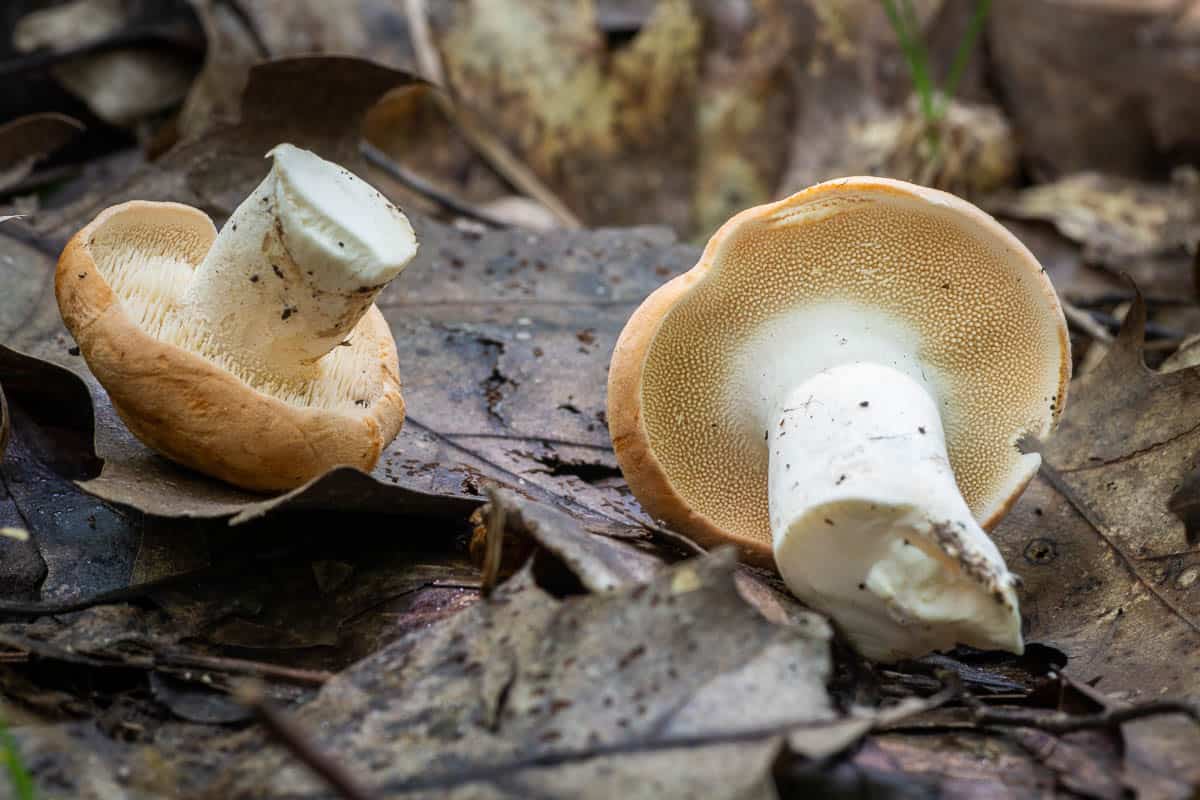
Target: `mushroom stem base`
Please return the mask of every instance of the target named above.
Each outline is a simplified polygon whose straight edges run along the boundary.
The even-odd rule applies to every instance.
[[[1023,648],[1014,582],[995,546],[974,519],[958,489],[949,460],[937,404],[926,387],[897,370],[879,364],[855,363],[830,368],[803,382],[783,398],[769,432],[769,500],[775,558],[785,582],[799,598],[830,615],[855,646],[867,657],[886,662],[915,656],[961,644],[1020,653]]]

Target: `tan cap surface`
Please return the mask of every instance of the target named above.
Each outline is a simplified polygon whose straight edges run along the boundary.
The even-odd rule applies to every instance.
[[[609,376],[608,419],[616,456],[630,487],[648,513],[706,545],[734,541],[751,561],[772,563],[763,403],[770,401],[772,372],[785,372],[793,387],[815,372],[846,361],[868,360],[854,335],[867,330],[884,358],[935,386],[958,486],[976,519],[987,528],[1003,515],[1037,469],[1038,456],[1021,454],[1015,444],[1022,435],[1046,436],[1064,404],[1071,367],[1067,330],[1054,289],[1032,254],[1009,232],[977,208],[949,194],[897,181],[859,176],[819,184],[779,202],[750,209],[732,218],[712,237],[696,267],[656,290],[630,318],[616,346]]]
[[[382,314],[372,305],[353,330],[346,346],[336,347],[314,364],[282,376],[249,369],[213,346],[181,312],[181,302],[193,271],[202,262],[217,234],[205,213],[185,205],[136,201],[108,208],[72,238],[58,261],[56,291],[61,314],[93,373],[105,388],[122,419],[140,440],[176,461],[250,490],[281,490],[295,487],[335,466],[350,465],[369,471],[405,419],[395,343]]]

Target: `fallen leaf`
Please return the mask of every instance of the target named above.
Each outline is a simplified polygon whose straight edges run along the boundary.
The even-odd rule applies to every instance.
[[[527,561],[534,547],[544,548],[552,558],[558,561],[590,592],[604,592],[629,583],[647,582],[668,562],[661,557],[619,540],[609,539],[585,529],[580,521],[555,508],[527,500],[509,490],[496,490],[490,503],[480,510],[472,542],[472,551],[481,550],[488,531],[488,523],[501,514],[504,557],[515,572]],[[628,538],[636,541],[636,527],[625,531]],[[652,541],[649,535],[643,534],[643,543],[648,545]],[[678,553],[672,553],[671,561],[678,557]]]
[[[1042,181],[1085,170],[1097,170],[1137,178],[1159,177],[1164,163],[1196,163],[1200,152],[1200,118],[1194,98],[1200,90],[1200,80],[1192,61],[1200,30],[1186,23],[1186,7],[1175,0],[1108,0],[1098,3],[1079,3],[1068,0],[1022,0],[997,9],[989,18],[986,36],[990,73],[1015,127],[1027,167]]]
[[[28,176],[38,162],[62,147],[78,136],[83,127],[82,123],[67,115],[55,113],[30,114],[0,126],[0,191],[5,191],[18,184]],[[12,217],[2,217],[1,222]]]
[[[645,526],[594,520],[583,521],[548,505],[533,502],[509,490],[499,489],[492,491],[492,500],[471,517],[475,526],[470,547],[474,562],[482,564],[492,521],[498,513],[502,519],[502,574],[510,575],[533,559],[533,573],[541,586],[568,594],[578,591],[602,592],[648,580],[678,560],[704,551],[678,534]],[[831,628],[823,617],[806,609],[787,592],[777,575],[767,575],[766,571],[739,565],[734,579],[741,597],[772,623],[799,627],[813,637],[831,637]],[[551,566],[558,566],[570,579],[554,573]]]
[[[1033,186],[1007,197],[996,198],[988,203],[989,210],[1005,216],[1050,222],[1065,236],[1082,245],[1084,259],[1126,270],[1129,260],[1172,253],[1181,255],[1185,249],[1193,249],[1200,236],[1200,179],[1193,172],[1180,172],[1172,184],[1156,184],[1085,171],[1050,183]]]
[[[1074,381],[1059,430],[1045,443],[1041,473],[993,534],[1006,560],[1025,580],[1020,596],[1027,641],[1053,645],[1068,656],[1067,674],[1128,702],[1171,695],[1196,698],[1200,672],[1200,550],[1189,544],[1184,523],[1170,509],[1170,501],[1196,466],[1200,443],[1200,375],[1193,367],[1164,374],[1146,368],[1143,358],[1143,332],[1147,311],[1139,295],[1106,359]],[[1185,766],[1187,747],[1200,747],[1200,732],[1184,730],[1159,756],[1185,780],[1200,780],[1195,763]]]
[[[330,682],[297,716],[302,724],[322,729],[322,747],[366,785],[388,794],[419,789],[445,796],[473,796],[486,787],[490,796],[675,797],[772,797],[771,765],[781,741],[773,735],[740,742],[736,731],[787,722],[818,722],[834,718],[823,686],[829,671],[827,641],[766,622],[740,598],[734,583],[731,551],[682,564],[650,582],[602,594],[556,600],[538,588],[524,571],[487,600],[418,637],[386,647]],[[225,743],[232,757],[218,791],[225,797],[275,797],[314,791],[311,774],[251,733]],[[694,588],[683,593],[676,588],[685,574]],[[675,738],[696,742],[680,749],[669,746]],[[377,734],[361,737],[364,724]]]
[[[972,731],[929,731],[921,737],[888,732],[870,737],[852,757],[850,775],[860,783],[879,783],[883,792],[891,791],[900,796],[930,797],[1026,797],[1051,796],[1058,779],[1052,770],[1029,757],[1026,750],[1010,739],[995,737],[982,738]],[[856,781],[847,781],[846,791],[853,791]],[[834,770],[831,777],[837,777],[838,771]],[[815,783],[822,776],[814,776]]]
[[[188,721],[209,724],[227,724],[243,722],[253,716],[251,711],[224,692],[213,690],[195,682],[182,680],[153,671],[149,678],[150,689],[155,699],[180,718]]]
[[[180,5],[122,0],[71,0],[51,7],[33,11],[17,22],[11,37],[18,52],[52,49],[69,56],[52,68],[53,74],[69,91],[81,98],[98,117],[114,125],[129,125],[150,114],[164,110],[184,99],[196,70],[188,56],[189,44],[197,51],[201,45],[193,20]],[[122,36],[136,40],[140,35],[142,47],[99,49],[96,43]],[[146,47],[153,34],[171,43],[171,47]]]
[[[1165,372],[1192,367],[1200,365],[1200,335],[1192,335],[1180,342],[1178,348],[1160,365],[1160,369]]]
[[[302,56],[353,54],[368,57],[394,67],[411,69],[412,61],[402,13],[389,0],[357,0],[355,14],[343,6],[322,0],[240,0],[235,7],[221,0],[188,0],[201,22],[208,45],[202,67],[188,95],[178,121],[179,136],[185,141],[194,140],[237,116],[252,67],[264,60]]]

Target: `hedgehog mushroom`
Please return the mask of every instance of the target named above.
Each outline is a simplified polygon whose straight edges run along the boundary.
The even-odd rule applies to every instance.
[[[70,240],[58,262],[56,293],[62,317],[122,419],[139,439],[173,460],[250,490],[291,489],[339,464],[370,470],[404,421],[395,341],[373,298],[416,254],[416,238],[406,217],[371,186],[348,171],[305,150],[284,143],[270,151],[274,163],[267,177],[235,211],[218,235],[207,214],[180,204],[136,201],[107,208]]]
[[[774,562],[796,596],[828,614],[864,655],[885,662],[960,644],[1023,651],[1015,581],[986,532],[1014,502],[1039,466],[1041,456],[1018,449],[1021,437],[1048,435],[1064,403],[1071,365],[1067,330],[1055,292],[1036,260],[1016,238],[981,210],[949,194],[897,181],[861,177],[831,181],[735,216],[712,237],[696,267],[654,291],[629,320],[616,346],[610,370],[608,416],[616,457],[633,492],[649,513],[706,545],[733,542],[751,561]]]

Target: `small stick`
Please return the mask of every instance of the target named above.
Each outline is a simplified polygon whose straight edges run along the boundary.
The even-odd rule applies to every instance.
[[[252,710],[265,729],[282,744],[300,761],[321,778],[345,800],[372,800],[372,797],[345,768],[316,746],[295,720],[284,712],[276,708],[265,698],[260,687],[252,682],[245,682],[237,688],[236,695],[239,701]]]
[[[1155,716],[1174,714],[1185,715],[1200,725],[1200,709],[1184,701],[1170,700],[1160,700],[1084,715],[1072,715],[1059,711],[1047,712],[993,709],[986,707],[974,699],[968,700],[964,697],[964,702],[973,709],[973,718],[976,724],[1009,727],[1027,727],[1054,734],[1064,734],[1086,730],[1115,728],[1124,723]]]
[[[697,749],[717,745],[753,742],[798,731],[836,728],[846,723],[846,717],[832,720],[801,719],[733,730],[667,736],[660,738],[646,736],[566,750],[553,750],[518,756],[512,760],[491,764],[461,766],[451,772],[428,774],[389,782],[381,788],[391,794],[438,790],[446,791],[466,784],[493,780],[509,776],[518,771],[553,767],[606,757],[629,755],[641,755],[669,750]],[[939,707],[953,699],[961,690],[956,684],[928,697],[915,707],[886,709],[880,711],[873,727],[888,727],[909,716]]]
[[[333,678],[335,674],[327,671],[295,668],[244,659],[169,652],[155,657],[156,666],[192,667],[197,669],[239,674],[248,674],[319,686],[324,684]]]
[[[473,150],[489,164],[493,170],[519,191],[543,205],[556,217],[564,228],[577,230],[584,227],[581,221],[533,171],[516,157],[468,108],[456,102],[445,79],[444,69],[428,21],[427,0],[406,0],[405,9],[417,62],[423,77],[435,86],[433,97],[443,112],[456,126]]]
[[[1097,341],[1106,344],[1110,344],[1114,341],[1112,334],[1087,311],[1081,309],[1062,299],[1061,304],[1064,315],[1069,322]]]
[[[431,200],[451,212],[474,220],[494,228],[505,228],[512,227],[509,223],[447,193],[402,165],[394,161],[383,151],[364,140],[359,143],[360,152],[369,163],[378,168],[409,189]]]

